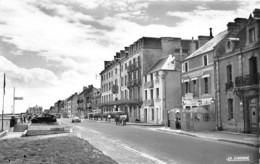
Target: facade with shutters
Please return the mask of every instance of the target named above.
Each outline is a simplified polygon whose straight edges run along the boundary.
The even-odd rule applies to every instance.
[[[218,91],[217,94],[218,121],[218,127],[223,130],[237,132],[252,133],[259,134],[259,83],[260,61],[260,40],[259,36],[260,14],[260,9],[255,9],[252,16],[248,19],[242,18],[236,18],[234,21],[227,24],[229,33],[220,47],[224,50],[216,53],[216,63],[217,69],[216,73],[217,77],[216,86]]]
[[[221,42],[228,32],[226,31],[221,32],[207,42],[203,45],[197,50],[182,61],[182,75],[181,73],[182,97],[183,113],[182,128],[185,130],[214,130],[216,127],[215,118],[216,114],[215,103],[215,88],[214,84],[215,80],[214,73],[214,54],[219,49],[216,49],[217,45]]]

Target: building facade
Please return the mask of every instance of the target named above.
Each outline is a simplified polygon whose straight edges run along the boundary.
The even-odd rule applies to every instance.
[[[182,72],[181,76],[182,88],[182,101],[183,107],[182,112],[183,116],[181,124],[183,130],[214,130],[216,127],[215,116],[216,118],[215,99],[215,89],[214,82],[215,84],[214,63],[214,54],[219,50],[215,48],[225,37],[228,33],[226,30],[216,35],[213,39],[212,33],[208,38],[208,41],[203,44],[200,48],[186,58],[182,60]]]
[[[124,50],[116,54],[113,61],[104,61],[105,66],[104,70],[100,73],[101,77],[101,101],[103,104],[103,112],[123,111],[128,114],[129,121],[133,122],[138,121],[147,122],[147,114],[144,109],[143,102],[143,92],[144,94],[143,77],[144,75],[160,58],[176,53],[186,56],[197,49],[198,41],[192,40],[183,40],[180,38],[167,37],[161,38],[152,38],[144,37],[139,39]]]
[[[217,67],[216,72],[218,79],[216,82],[217,89],[219,94],[217,94],[218,102],[218,127],[223,130],[239,132],[259,134],[259,89],[260,55],[260,31],[260,9],[255,9],[253,13],[254,15],[249,17],[249,19],[241,18],[236,18],[233,22],[227,23],[229,33],[222,44],[222,50],[216,54],[216,60],[215,62]]]
[[[181,94],[180,71],[180,65],[177,61],[176,56],[170,55],[158,60],[146,73],[143,78],[143,84],[144,88],[143,93],[143,98],[144,118],[144,122],[155,124],[168,124],[168,111],[174,108],[181,108]]]

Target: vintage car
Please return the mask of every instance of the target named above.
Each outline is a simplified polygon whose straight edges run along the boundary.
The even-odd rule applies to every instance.
[[[45,123],[56,122],[57,121],[56,116],[49,114],[44,113],[46,114],[41,114],[34,116],[31,120],[32,123]]]

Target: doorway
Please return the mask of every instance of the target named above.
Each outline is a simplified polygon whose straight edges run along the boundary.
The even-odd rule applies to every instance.
[[[144,111],[144,122],[147,123],[147,108],[145,108]]]
[[[249,100],[249,108],[250,118],[249,116],[250,122],[249,120],[250,128],[250,132],[253,133],[257,134],[258,133],[259,125],[258,126],[259,120],[258,122],[259,118],[259,113],[257,103],[258,105],[258,100],[256,97]]]

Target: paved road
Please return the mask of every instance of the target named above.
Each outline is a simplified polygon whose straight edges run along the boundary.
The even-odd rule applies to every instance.
[[[226,143],[208,140],[175,134],[157,131],[152,128],[132,126],[117,126],[111,123],[105,123],[89,121],[84,121],[78,124],[73,124],[74,130],[81,133],[82,137],[97,143],[98,139],[106,141],[95,144],[107,154],[111,151],[110,155],[114,155],[115,151],[108,147],[104,146],[108,140],[118,144],[122,144],[130,150],[136,150],[135,155],[143,155],[148,157],[146,162],[140,158],[140,163],[160,163],[183,164],[239,164],[258,163],[258,149],[256,148],[230,143]],[[245,161],[241,162],[231,162],[226,160],[229,155],[234,156],[234,155],[239,156],[250,155],[250,162]],[[60,122],[66,123],[70,123],[69,119],[60,120]],[[138,163],[136,161],[128,163]],[[121,163],[127,163],[126,162],[118,161]]]

